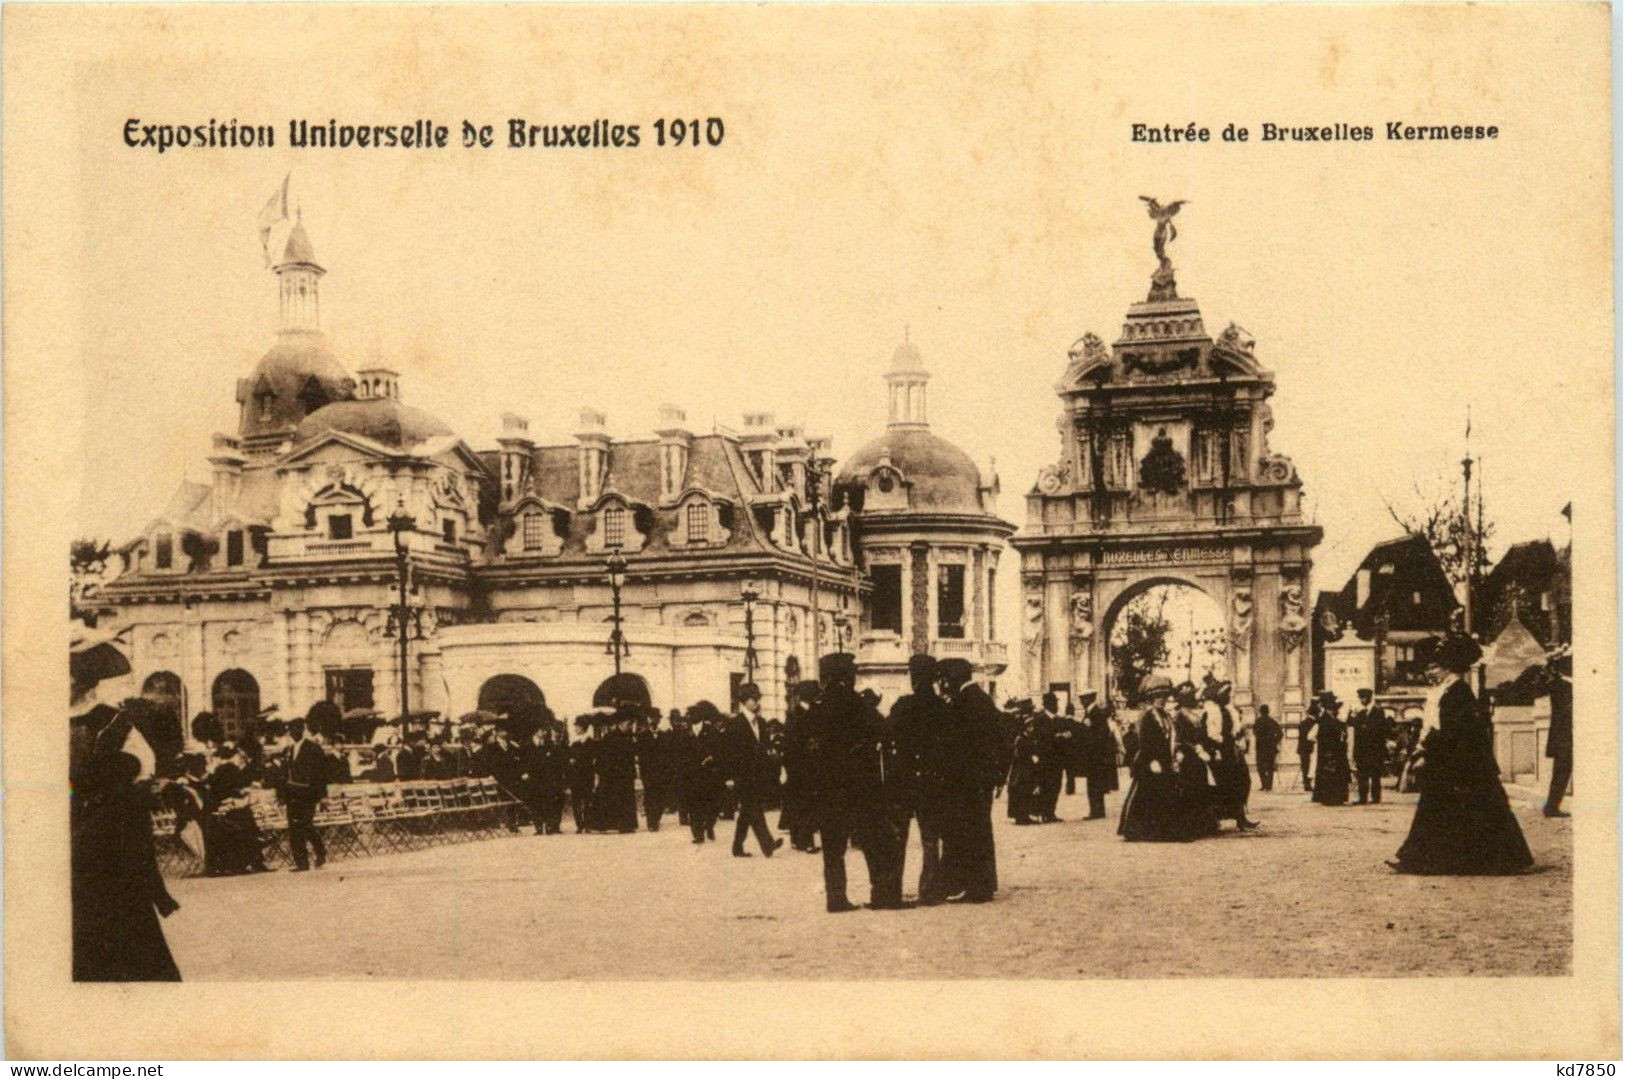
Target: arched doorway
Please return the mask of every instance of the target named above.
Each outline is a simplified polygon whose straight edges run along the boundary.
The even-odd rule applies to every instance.
[[[546,705],[544,692],[530,679],[517,674],[500,674],[486,680],[479,691],[477,707],[482,711],[509,717],[538,715]]]
[[[645,680],[641,676],[626,672],[607,678],[595,691],[592,700],[592,707],[614,707],[620,704],[632,704],[647,708],[651,703],[649,688]]]
[[[1133,707],[1141,681],[1153,674],[1164,675],[1176,685],[1187,680],[1200,685],[1207,674],[1219,679],[1230,679],[1229,644],[1224,614],[1218,603],[1204,590],[1178,578],[1153,578],[1123,594],[1108,613],[1106,627],[1107,693]]]
[[[154,743],[154,752],[176,754],[183,748],[186,707],[184,684],[178,675],[169,671],[158,671],[148,676],[142,683],[140,696],[154,704],[159,712],[157,739],[165,744],[161,747]]]
[[[223,671],[214,681],[212,689],[212,710],[220,725],[225,738],[232,741],[238,738],[250,720],[254,719],[260,708],[260,690],[256,679],[248,672],[239,668]]]

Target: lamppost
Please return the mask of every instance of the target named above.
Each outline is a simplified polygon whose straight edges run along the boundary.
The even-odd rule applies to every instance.
[[[754,673],[759,660],[754,645],[753,605],[760,597],[756,582],[747,580],[742,584],[741,597],[744,607],[747,644],[744,656],[745,680],[748,684],[754,682]]]
[[[612,593],[612,618],[613,626],[607,649],[614,659],[615,674],[618,678],[622,672],[622,659],[631,653],[622,631],[621,594],[627,570],[627,563],[618,546],[613,548],[606,562]]]
[[[815,658],[821,656],[821,635],[822,625],[819,593],[820,581],[818,561],[823,542],[823,504],[825,481],[835,459],[815,456],[807,471],[806,490],[809,512],[813,522],[812,548],[810,552],[812,568],[811,599]]]
[[[399,679],[401,736],[404,742],[409,712],[409,639],[418,620],[408,603],[409,550],[407,544],[408,534],[416,530],[415,517],[406,509],[403,499],[399,499],[395,510],[387,519],[387,526],[391,532],[397,567],[398,600],[390,614],[389,622],[397,636],[399,655]],[[421,627],[417,632],[421,638]]]

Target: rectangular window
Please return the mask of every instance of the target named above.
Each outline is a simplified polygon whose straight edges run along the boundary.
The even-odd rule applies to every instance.
[[[173,565],[173,540],[169,534],[162,534],[156,540],[154,557],[156,569],[170,569]]]
[[[945,564],[939,566],[938,583],[938,600],[937,637],[944,639],[962,639],[965,635],[964,617],[965,613],[965,567],[961,564]]]
[[[688,544],[704,544],[710,542],[710,519],[709,507],[702,504],[690,504],[686,510],[687,540]]]
[[[612,507],[605,510],[603,515],[604,527],[604,542],[606,547],[618,547],[623,545],[625,540],[625,509],[617,507]]]
[[[226,539],[226,561],[228,566],[242,566],[244,559],[244,533],[240,530],[232,530],[227,532]]]
[[[881,564],[870,567],[873,583],[871,626],[875,631],[902,633],[902,617],[901,566],[896,564]]]
[[[352,517],[347,514],[337,514],[328,516],[329,528],[329,538],[335,540],[346,540],[352,538],[353,533],[352,526]]]
[[[325,671],[326,699],[336,705],[343,712],[358,708],[369,709],[374,707],[374,671],[370,668],[330,668]]]
[[[455,544],[457,541],[457,528],[455,519],[447,518],[442,520],[442,534],[444,542],[448,544]]]
[[[528,551],[536,551],[544,548],[544,529],[546,525],[546,519],[541,513],[526,513],[522,520],[524,549]]]

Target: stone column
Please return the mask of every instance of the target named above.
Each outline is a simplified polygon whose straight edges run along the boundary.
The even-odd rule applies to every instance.
[[[929,555],[929,546],[923,542],[914,542],[909,548],[910,583],[910,615],[912,619],[912,629],[909,636],[911,653],[917,654],[930,652],[931,622],[931,561]]]
[[[969,637],[974,640],[980,642],[988,639],[985,612],[986,595],[984,547],[978,545],[971,548],[971,559],[966,571],[972,578],[970,585],[970,600],[972,617]]]
[[[1251,568],[1239,568],[1232,569],[1223,614],[1227,627],[1228,652],[1231,660],[1231,677],[1234,688],[1234,701],[1238,709],[1253,705],[1252,656],[1254,638],[1255,604]]]
[[[1046,649],[1041,684],[1033,688],[1035,693],[1040,694],[1048,689],[1051,682],[1072,678],[1072,664],[1070,654],[1070,607],[1071,581],[1069,576],[1046,574],[1044,594]]]
[[[1072,698],[1077,699],[1084,691],[1097,689],[1092,663],[1093,639],[1097,634],[1093,582],[1090,576],[1074,577],[1068,605],[1069,626],[1068,637],[1071,659]]]

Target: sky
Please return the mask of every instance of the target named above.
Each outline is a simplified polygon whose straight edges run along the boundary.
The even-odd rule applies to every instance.
[[[1019,524],[1038,469],[1060,456],[1054,388],[1072,342],[1092,330],[1110,343],[1156,267],[1142,195],[1185,200],[1171,252],[1182,294],[1198,300],[1210,333],[1239,322],[1277,379],[1271,449],[1293,458],[1325,540],[1315,554],[1314,588],[1339,588],[1370,545],[1398,533],[1387,511],[1459,476],[1468,409],[1498,543],[1549,536],[1563,543],[1572,461],[1609,433],[1594,420],[1611,396],[1606,155],[1576,150],[1599,121],[1576,91],[1607,75],[1567,61],[1560,31],[1500,8],[1448,23],[1423,12],[1375,12],[1360,33],[1316,10],[859,9],[818,17],[812,9],[711,8],[679,23],[667,11],[551,9],[515,35],[422,11],[416,33],[367,34],[367,11],[267,14],[285,32],[211,43],[177,31],[161,63],[133,46],[82,65],[69,121],[78,127],[77,243],[59,254],[76,277],[78,313],[61,334],[61,373],[83,410],[63,420],[78,485],[74,526],[82,534],[127,538],[157,514],[180,479],[207,480],[210,433],[235,429],[234,386],[274,342],[275,280],[262,263],[254,216],[285,175],[323,266],[322,322],[350,370],[379,361],[400,371],[403,398],[445,420],[476,449],[493,446],[503,411],[527,415],[540,441],[568,442],[581,406],[603,408],[617,437],[650,434],[661,402],[682,405],[697,430],[759,408],[833,438],[841,458],[884,428],[883,369],[906,329],[931,369],[932,428],[999,472],[1002,515]],[[297,151],[285,146],[288,117],[485,123],[611,120],[643,124],[639,150]],[[230,117],[278,125],[275,150],[133,151],[119,137],[127,117],[178,122]],[[1372,123],[1377,142],[1242,146],[1218,141],[1224,123]],[[1385,119],[1499,123],[1499,140],[1422,145],[1381,139]],[[723,118],[721,147],[653,148],[650,123],[659,115]],[[1188,119],[1210,126],[1209,145],[1134,144],[1130,123]]]

